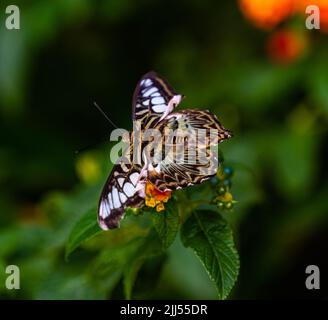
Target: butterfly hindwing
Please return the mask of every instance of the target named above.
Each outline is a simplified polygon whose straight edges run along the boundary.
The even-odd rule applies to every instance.
[[[222,141],[231,137],[231,133],[222,126],[215,115],[207,111],[194,109],[196,110],[185,110],[168,115],[164,121],[160,122],[156,128],[162,132],[165,139],[164,143],[166,150],[162,160],[155,164],[151,164],[148,173],[148,180],[157,187],[160,191],[179,189],[188,186],[201,183],[215,174],[218,166],[218,160],[215,147]],[[172,133],[172,129],[176,131],[176,135],[167,135],[166,131]],[[196,145],[198,147],[191,151],[191,147]]]
[[[176,93],[166,80],[155,72],[151,71],[143,76],[140,80],[135,90],[132,103],[133,107],[133,121],[140,121],[143,129],[153,127],[160,120],[164,119],[167,114],[168,114],[179,104],[183,97],[182,95]]]

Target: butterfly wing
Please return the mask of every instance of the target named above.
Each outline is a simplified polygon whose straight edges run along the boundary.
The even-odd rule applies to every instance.
[[[177,94],[165,79],[156,73],[152,71],[143,76],[138,83],[134,93],[132,102],[133,108],[133,121],[140,121],[143,129],[150,128],[156,125],[159,121],[163,119],[179,104],[183,97],[181,94]]]
[[[117,228],[124,214],[125,207],[137,207],[143,204],[144,199],[139,196],[139,191],[143,189],[143,185],[139,190],[140,184],[140,178],[141,166],[133,164],[131,160],[128,160],[126,157],[118,162],[113,168],[111,173],[105,185],[100,198],[98,209],[98,222],[102,229],[108,229]],[[133,97],[133,120],[140,122],[142,129],[150,128],[163,119],[179,104],[182,99],[182,95],[177,94],[165,79],[154,72],[149,72],[140,79],[135,90]]]
[[[179,189],[188,186],[200,183],[214,175],[218,167],[218,160],[215,151],[218,144],[226,139],[230,138],[232,134],[222,126],[216,116],[208,111],[198,110],[183,110],[183,111],[169,114],[165,120],[161,121],[156,128],[163,132],[165,139],[165,145],[169,152],[165,151],[163,159],[155,164],[151,163],[148,169],[148,180],[162,191]],[[176,129],[176,135],[169,135],[165,132],[171,132]]]
[[[138,184],[140,173],[140,167],[131,163],[128,156],[123,156],[114,166],[109,177],[108,178],[102,191],[98,207],[98,222],[101,228],[105,230],[116,228],[119,226],[119,221],[123,218],[125,207],[138,207],[144,203],[144,199],[139,196],[138,189]]]

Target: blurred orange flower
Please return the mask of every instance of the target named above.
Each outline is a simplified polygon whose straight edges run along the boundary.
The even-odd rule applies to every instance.
[[[297,1],[298,5],[297,8],[299,12],[303,13],[301,14],[306,14],[305,11],[307,6],[311,5],[315,5],[319,7],[320,11],[320,29],[323,31],[328,32],[328,0],[299,0]]]
[[[297,0],[239,0],[239,4],[243,14],[257,26],[264,29],[271,29],[277,25],[292,14],[294,13],[296,6]]]
[[[146,206],[151,207],[156,207],[156,211],[159,212],[164,210],[165,208],[164,203],[166,203],[171,197],[172,192],[170,191],[166,191],[162,192],[154,186],[154,185],[147,181],[146,185],[145,194],[146,192],[145,202]]]
[[[305,37],[301,34],[293,30],[281,30],[276,32],[269,38],[268,43],[268,53],[270,58],[274,61],[278,63],[287,64],[291,63],[297,60],[304,52],[307,43]]]

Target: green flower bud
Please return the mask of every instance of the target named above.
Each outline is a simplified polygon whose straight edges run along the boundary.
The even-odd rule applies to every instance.
[[[224,207],[224,203],[222,202],[218,202],[217,205],[218,209],[222,210]]]
[[[210,180],[211,184],[213,185],[217,185],[219,182],[219,180],[217,176],[213,176]]]
[[[226,192],[226,187],[225,187],[221,185],[219,185],[219,187],[217,189],[217,193],[220,195],[224,195]]]
[[[233,168],[228,166],[226,166],[226,168],[225,166],[223,170],[225,177],[225,178],[229,178],[232,177],[233,173]]]
[[[225,203],[225,209],[228,209],[229,210],[233,208],[233,203],[232,202],[229,202]]]
[[[226,179],[223,181],[223,185],[229,189],[231,188],[232,184],[232,183],[230,179]]]

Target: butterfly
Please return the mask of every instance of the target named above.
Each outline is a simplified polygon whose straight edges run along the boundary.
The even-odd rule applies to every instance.
[[[155,72],[151,71],[143,76],[139,81],[133,95],[132,104],[132,121],[137,124],[142,133],[148,130],[155,130],[160,133],[163,139],[158,143],[152,144],[148,141],[143,141],[137,145],[134,141],[130,142],[122,156],[113,167],[101,194],[98,207],[98,222],[101,228],[105,230],[117,228],[124,215],[125,208],[130,207],[138,208],[145,204],[145,192],[147,183],[152,185],[159,192],[168,192],[201,183],[216,174],[218,163],[200,161],[200,154],[209,156],[211,152],[209,147],[214,146],[231,137],[231,132],[223,127],[215,115],[206,110],[190,109],[174,112],[174,110],[182,100],[184,96],[175,92],[168,82]],[[171,151],[156,161],[150,159],[150,155],[155,153],[163,155],[163,144]],[[139,148],[141,151],[141,161],[134,161],[131,155]],[[190,141],[200,144],[198,152],[192,152]],[[202,141],[193,133],[197,130],[204,133]],[[183,132],[183,136],[170,135],[170,132],[178,132]],[[210,129],[215,132],[214,138],[210,139],[209,134]],[[189,161],[190,152],[194,154],[193,161]],[[182,146],[183,152],[178,151],[178,145]],[[149,150],[149,146],[155,146],[156,150]],[[182,154],[178,162],[175,157]]]

